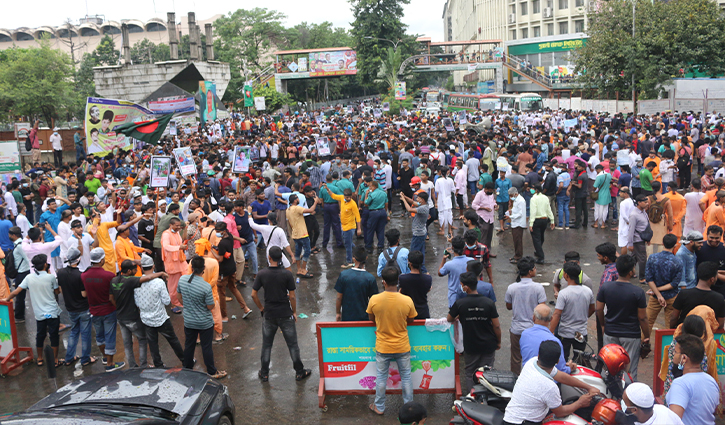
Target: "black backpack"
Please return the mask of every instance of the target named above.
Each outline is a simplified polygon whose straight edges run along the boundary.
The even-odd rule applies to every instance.
[[[399,266],[397,262],[397,256],[402,247],[398,246],[399,247],[396,247],[391,258],[389,251],[390,248],[386,249],[383,253],[386,260],[385,268],[386,267],[393,267],[397,270],[399,274],[403,272],[402,271]]]
[[[15,267],[14,251],[17,246],[7,252],[5,258],[5,273],[7,277],[11,279],[15,279],[18,275],[18,268]],[[24,257],[19,264],[22,265]]]
[[[25,139],[25,147],[26,151],[30,152],[32,149],[32,144],[29,137]]]

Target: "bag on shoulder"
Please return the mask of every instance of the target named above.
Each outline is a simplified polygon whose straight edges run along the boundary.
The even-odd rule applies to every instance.
[[[15,279],[19,274],[18,269],[15,265],[14,254],[15,247],[6,253],[5,260],[5,273],[7,277],[11,279]],[[21,259],[21,265],[24,260],[25,259]]]
[[[32,149],[32,144],[29,137],[25,139],[25,147],[26,151],[30,152]]]
[[[649,223],[648,222],[646,229],[641,232],[638,232],[639,235],[641,240],[645,242],[649,242],[652,240],[653,236],[653,232]]]
[[[391,257],[390,252],[389,254],[389,249],[384,250],[383,254],[384,254],[386,261],[385,267],[393,267],[399,272],[397,273],[402,273],[402,271],[399,266],[397,262],[397,258],[398,254],[401,249],[400,245],[399,247],[396,247]]]
[[[655,223],[659,223],[662,219],[664,215],[665,211],[664,205],[668,198],[666,198],[658,202],[654,200],[657,199],[653,197],[653,202],[647,211],[650,222]]]

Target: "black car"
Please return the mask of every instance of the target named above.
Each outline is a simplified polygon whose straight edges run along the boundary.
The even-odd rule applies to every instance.
[[[173,424],[234,425],[235,409],[226,387],[204,373],[178,368],[156,369],[131,369],[123,372],[98,374],[72,382],[43,399],[23,412],[0,418],[0,425],[59,425],[63,424],[96,425],[125,423],[129,424],[160,425]]]

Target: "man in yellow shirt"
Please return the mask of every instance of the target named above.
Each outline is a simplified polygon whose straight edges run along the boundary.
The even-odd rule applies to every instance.
[[[150,250],[139,247],[133,244],[129,238],[130,226],[139,221],[144,216],[134,216],[134,218],[127,222],[128,226],[118,231],[115,247],[116,258],[119,270],[121,269],[121,265],[124,260],[130,260],[134,262],[139,266],[141,263],[141,258],[139,254],[145,252],[150,255],[153,253]],[[142,276],[141,269],[142,268],[138,267],[134,276]]]
[[[407,325],[412,322],[418,314],[411,298],[398,292],[397,286],[399,273],[395,267],[385,267],[381,273],[384,283],[384,291],[371,297],[367,309],[370,320],[376,324],[376,361],[377,367],[376,394],[374,403],[369,405],[370,409],[378,415],[383,415],[385,409],[386,387],[390,362],[394,360],[397,365],[401,380],[403,403],[407,403],[413,400],[413,390],[411,378],[411,371],[410,344],[407,329]]]
[[[554,217],[547,196],[541,193],[541,185],[537,183],[532,189],[533,195],[530,202],[530,209],[529,228],[535,250],[536,262],[543,265],[545,253],[543,249],[544,237],[547,226],[554,230]]]
[[[346,264],[341,267],[345,269],[355,266],[352,260],[352,255],[354,247],[354,235],[361,236],[361,217],[356,202],[352,200],[352,191],[346,188],[341,196],[327,189],[327,185],[323,183],[322,188],[326,189],[331,198],[339,202],[340,206],[340,218],[342,230],[342,237],[346,250]]]

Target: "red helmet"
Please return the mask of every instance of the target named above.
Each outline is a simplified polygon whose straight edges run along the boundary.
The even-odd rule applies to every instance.
[[[420,178],[416,176],[411,179],[410,186],[412,186],[416,184],[421,184],[421,180]]]
[[[592,412],[592,421],[596,420],[600,422],[605,425],[612,425],[616,424],[616,412],[621,409],[620,403],[619,403],[612,399],[604,399],[597,403]]]
[[[613,376],[618,374],[626,369],[630,362],[630,358],[627,352],[619,344],[608,344],[601,349],[598,355],[599,359],[604,363],[609,373]]]

